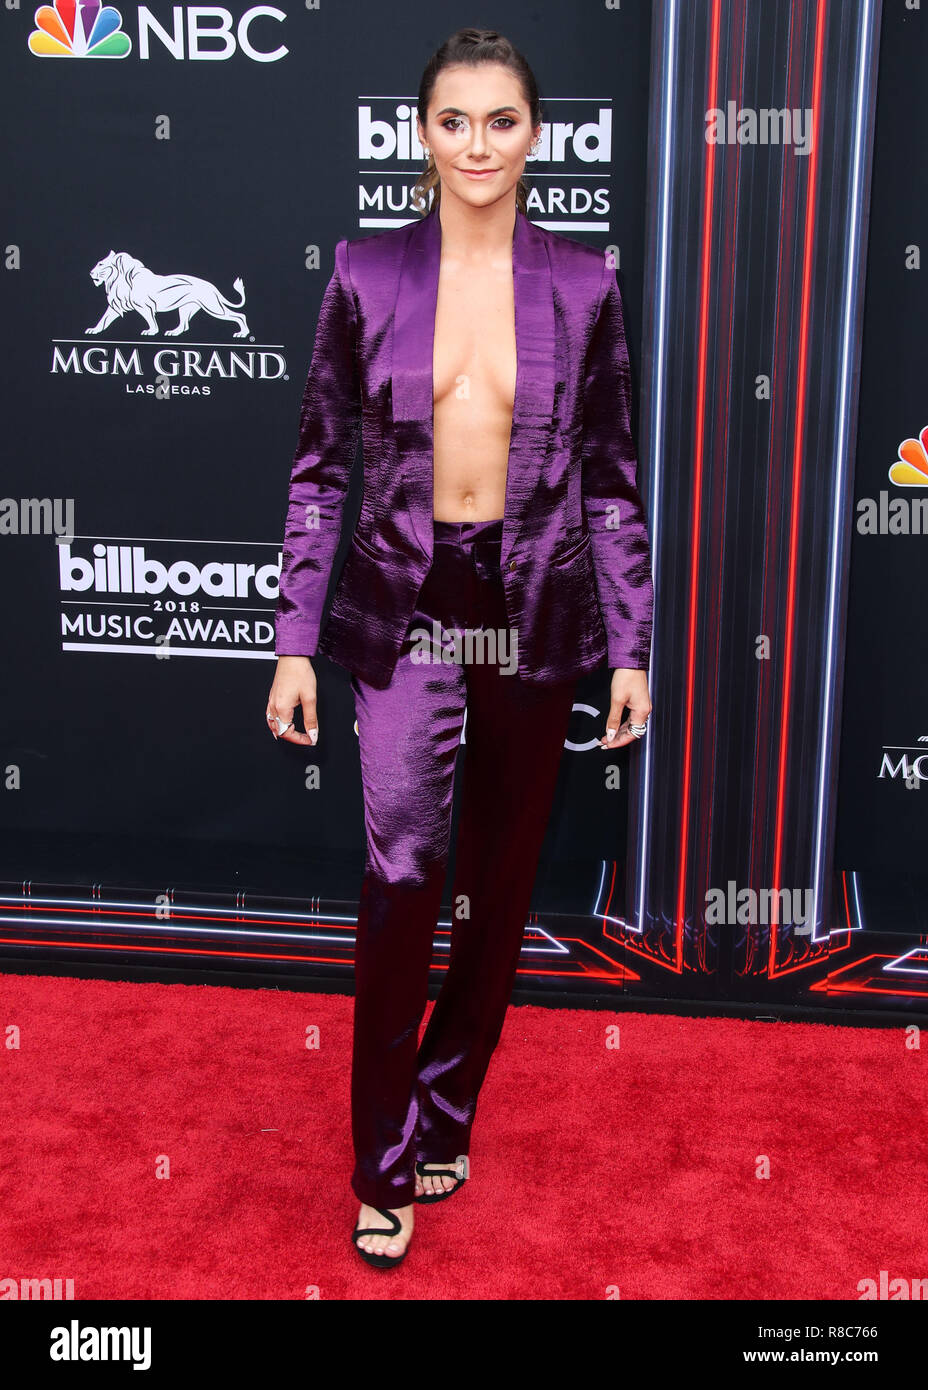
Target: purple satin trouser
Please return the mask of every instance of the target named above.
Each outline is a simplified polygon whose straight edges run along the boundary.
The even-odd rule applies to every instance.
[[[507,620],[500,568],[501,518],[482,522],[434,522],[434,556],[390,683],[379,690],[351,675],[358,725],[367,845],[357,927],[351,1104],[355,1165],[351,1186],[362,1203],[392,1209],[414,1201],[414,1160],[445,1164],[466,1156],[480,1088],[499,1037],[510,998],[576,684],[528,685],[508,669],[516,663],[503,642],[489,661],[463,644],[449,664],[440,659],[454,629],[506,634]],[[455,768],[459,746],[463,748],[463,785],[451,907],[450,953],[445,930],[440,930],[437,956],[448,968],[421,1044],[417,1045],[448,858]],[[432,639],[431,661],[413,659],[423,632]]]

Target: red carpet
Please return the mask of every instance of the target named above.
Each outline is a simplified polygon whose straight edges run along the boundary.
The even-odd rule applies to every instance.
[[[531,1008],[512,1009],[480,1099],[468,1185],[445,1204],[417,1208],[416,1231],[405,1264],[389,1273],[366,1268],[349,1243],[358,1205],[347,1185],[352,1163],[348,1109],[351,997],[0,975],[2,1166],[0,1278],[73,1278],[76,1298],[304,1299],[313,1285],[322,1299],[605,1299],[616,1286],[622,1300],[722,1298],[856,1299],[860,1279],[924,1277],[928,1230],[925,1202],[925,1052],[906,1050],[902,1027],[885,1030]],[[607,1028],[620,1024],[621,1048],[606,1049]],[[320,1028],[320,1050],[304,1047],[309,1025]],[[170,1161],[170,1179],[155,1176],[163,1155]],[[756,1177],[762,1155],[769,1159],[770,1178]],[[19,1050],[9,1047],[11,1024],[21,1031]]]

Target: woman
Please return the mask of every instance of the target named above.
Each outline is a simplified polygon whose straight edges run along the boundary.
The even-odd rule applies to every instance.
[[[367,838],[355,951],[356,992],[352,1073],[353,1190],[362,1204],[352,1239],[363,1258],[382,1269],[404,1258],[413,1228],[414,1204],[445,1200],[463,1184],[477,1099],[508,1005],[577,677],[607,659],[614,672],[603,748],[615,750],[646,732],[652,600],[649,551],[629,430],[628,360],[615,272],[595,249],[538,228],[527,219],[523,169],[543,129],[536,83],[525,59],[494,31],[466,29],[454,35],[429,61],[419,90],[417,131],[429,162],[415,193],[435,196],[424,219],[371,237],[339,242],[320,314],[291,480],[276,629],[279,662],[266,713],[274,737],[315,745],[319,729],[312,656],[322,651],[350,670],[357,715]],[[465,717],[462,797],[447,974],[420,1047],[417,1042],[449,847],[453,778]],[[360,426],[364,426],[364,494],[359,519],[323,631],[321,616]],[[299,705],[307,733],[292,725]]]

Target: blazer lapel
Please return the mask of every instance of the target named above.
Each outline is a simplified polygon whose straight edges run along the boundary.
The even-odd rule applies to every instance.
[[[393,422],[411,527],[423,552],[431,560],[433,543],[433,359],[442,230],[436,208],[411,229],[401,265],[395,303],[391,370]],[[551,271],[545,242],[539,231],[521,211],[517,210],[513,241],[513,274],[517,368],[506,487],[501,557],[505,561],[520,530],[548,450],[554,426],[555,374],[555,320]]]

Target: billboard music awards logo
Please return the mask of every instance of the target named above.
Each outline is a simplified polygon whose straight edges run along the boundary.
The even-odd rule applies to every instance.
[[[545,98],[545,108],[556,114],[543,125],[537,154],[528,158],[525,171],[530,180],[527,215],[544,228],[568,234],[572,232],[609,232],[611,207],[612,103],[596,98]],[[426,157],[417,136],[415,98],[369,97],[358,102],[359,228],[385,229],[402,225],[420,216],[411,203],[412,188],[423,169]]]
[[[274,659],[274,610],[277,602],[282,555],[279,543],[74,536],[59,540],[56,546],[61,597],[60,629],[63,650],[153,655],[164,660],[175,656],[256,659]]]

